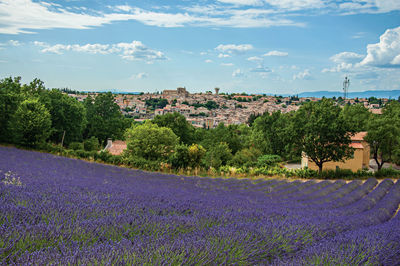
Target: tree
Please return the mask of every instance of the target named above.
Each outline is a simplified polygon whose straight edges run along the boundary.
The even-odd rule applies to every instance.
[[[108,138],[118,139],[122,138],[127,125],[126,121],[123,116],[118,105],[115,102],[114,97],[111,92],[103,93],[98,95],[94,100],[90,97],[86,97],[84,104],[86,108],[87,118],[86,137],[96,136],[103,144]]]
[[[192,144],[188,149],[189,155],[189,166],[194,167],[194,168],[199,167],[201,162],[203,158],[206,153],[206,150],[200,145],[196,144]]]
[[[247,125],[233,125],[225,126],[224,123],[219,123],[217,127],[214,129],[207,130],[203,130],[204,136],[200,143],[209,151],[213,146],[217,145],[221,142],[227,143],[232,153],[234,154],[245,146],[247,146],[250,129]]]
[[[229,164],[233,166],[240,167],[246,166],[249,167],[255,166],[257,162],[257,157],[261,156],[261,152],[257,149],[252,147],[250,148],[246,148],[239,151],[235,154]]]
[[[10,121],[10,127],[13,134],[15,143],[20,144],[26,146],[35,146],[40,143],[43,143],[50,136],[51,132],[51,118],[50,114],[43,104],[42,104],[36,99],[29,99],[22,102],[12,117]]]
[[[216,169],[223,165],[226,165],[228,161],[232,158],[232,154],[227,143],[221,142],[210,148],[207,152],[204,159],[205,163],[208,167],[212,167]]]
[[[339,106],[335,106],[332,100],[324,99],[319,102],[311,102],[304,105],[296,112],[294,122],[296,145],[299,150],[304,151],[307,155],[319,168],[319,172],[321,172],[323,168],[323,163],[331,161],[343,161],[353,155],[354,151],[349,145],[351,142],[350,136],[354,134],[354,130],[347,123],[341,114],[341,109]]]
[[[252,134],[251,139],[252,145],[260,149],[263,154],[276,154],[286,158],[295,155],[293,151],[294,141],[294,131],[292,123],[293,119],[293,113],[283,114],[279,111],[271,114],[267,113],[258,118],[254,121]]]
[[[82,135],[87,123],[86,116],[86,111],[82,103],[79,102],[74,98],[64,94],[60,90],[52,89],[54,90],[42,92],[40,96],[40,101],[44,104],[51,114],[52,126],[53,131],[49,139],[55,142],[60,142],[64,136],[64,143],[67,145],[74,141],[82,141]],[[64,135],[65,130],[65,137]]]
[[[176,144],[174,151],[170,157],[170,159],[169,160],[172,166],[177,169],[180,168],[187,168],[189,165],[190,160],[189,155],[189,148],[187,145],[183,144],[178,144],[177,146]]]
[[[367,108],[360,104],[356,104],[354,105],[345,105],[345,106],[342,111],[343,111],[343,116],[347,123],[353,127],[354,131],[358,132],[367,130],[367,125],[371,115]]]
[[[150,121],[146,121],[143,125],[134,125],[126,131],[127,149],[127,153],[134,156],[141,157],[147,160],[165,160],[172,154],[174,147],[179,143],[179,139],[173,132],[170,128],[162,127],[152,123]]]
[[[189,124],[184,116],[176,112],[172,113],[170,113],[163,115],[158,115],[154,118],[152,122],[156,124],[160,127],[167,127],[171,129],[175,134],[175,135],[179,137],[181,142],[188,145],[192,144],[194,141],[194,127],[190,124]]]
[[[380,170],[385,162],[391,162],[394,156],[399,153],[400,149],[400,103],[396,102],[392,102],[385,107],[382,115],[373,115],[368,125],[368,131],[367,135],[365,139],[369,144],[371,148],[371,152],[379,170]]]
[[[16,111],[18,107],[24,98],[21,92],[21,88],[20,77],[16,77],[14,78],[10,77],[4,79],[0,81],[0,142],[8,142],[12,139],[12,135],[9,128],[10,123],[9,122],[12,116]]]

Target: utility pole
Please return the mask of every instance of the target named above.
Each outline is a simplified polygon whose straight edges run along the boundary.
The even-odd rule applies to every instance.
[[[348,89],[350,85],[350,79],[346,76],[344,81],[343,84],[344,98],[345,100],[348,96]]]

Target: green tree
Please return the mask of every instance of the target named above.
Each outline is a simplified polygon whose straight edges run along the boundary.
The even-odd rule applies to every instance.
[[[42,93],[46,91],[46,89],[44,83],[44,82],[39,79],[36,78],[28,84],[24,84],[21,89],[21,91],[23,94],[25,98],[34,97],[39,97]]]
[[[202,131],[204,135],[202,141],[201,139],[201,144],[209,151],[213,146],[217,145],[221,142],[227,143],[232,153],[234,154],[246,146],[248,142],[248,138],[250,135],[250,128],[245,125],[233,125],[225,126],[224,123],[219,123],[215,129],[205,130]]]
[[[346,121],[349,125],[353,127],[354,131],[358,132],[367,130],[367,125],[371,115],[367,108],[360,104],[357,104],[353,105],[345,105],[345,106],[342,111],[343,111],[343,116]]]
[[[170,157],[170,159],[169,160],[172,166],[177,169],[180,168],[186,168],[188,167],[190,162],[189,151],[189,147],[185,144],[179,144],[175,146],[174,151]]]
[[[61,142],[65,131],[64,143],[67,145],[74,141],[82,141],[82,135],[87,123],[86,116],[86,111],[82,103],[79,102],[74,98],[64,94],[60,90],[52,89],[54,90],[42,92],[40,95],[40,101],[44,104],[51,114],[52,126],[53,131],[49,139],[57,143]]]
[[[26,146],[35,146],[41,143],[45,142],[51,133],[51,116],[50,114],[43,104],[42,104],[36,99],[29,99],[22,102],[14,114],[9,122],[11,130],[14,136],[15,143],[20,144]]]
[[[246,148],[239,151],[235,154],[229,164],[230,165],[237,167],[241,167],[245,166],[248,167],[252,167],[256,165],[258,156],[261,156],[261,151],[255,148],[251,147],[252,148]]]
[[[400,103],[396,102],[391,102],[390,104],[386,105],[383,111],[382,115],[372,115],[368,127],[368,133],[365,139],[369,144],[371,148],[371,152],[379,170],[380,170],[385,162],[391,162],[396,155],[400,153]]]
[[[321,172],[323,168],[323,163],[331,161],[341,161],[352,156],[354,152],[352,148],[348,145],[352,142],[350,138],[354,131],[346,122],[341,114],[341,109],[339,106],[335,106],[332,100],[324,99],[319,102],[311,102],[304,105],[296,112],[294,122],[296,132],[295,139],[297,140],[296,145],[300,151],[304,151],[307,155],[319,168],[319,172]]]
[[[12,135],[9,127],[10,123],[9,122],[12,116],[16,111],[21,102],[23,101],[24,97],[21,92],[21,78],[19,77],[12,78],[11,76],[0,81],[0,142],[8,142],[12,139]]]
[[[146,121],[143,125],[134,125],[126,131],[127,149],[127,153],[134,156],[143,158],[147,160],[165,160],[172,154],[174,147],[179,143],[179,139],[173,132],[170,128],[162,127],[152,123],[150,121]]]
[[[226,165],[228,161],[232,158],[232,154],[230,149],[227,143],[221,142],[220,142],[209,149],[206,154],[204,160],[206,166],[208,167],[212,167],[216,169],[223,165]]]
[[[108,138],[119,139],[123,138],[124,132],[128,125],[121,112],[119,106],[115,102],[114,97],[111,92],[99,94],[94,100],[90,97],[87,97],[84,102],[86,109],[87,117],[86,137],[96,136],[103,144]]]
[[[167,127],[171,129],[180,139],[181,142],[188,145],[192,144],[194,141],[194,127],[190,124],[189,124],[184,116],[176,112],[172,113],[170,113],[163,115],[158,115],[151,121],[156,124],[160,127]]]
[[[188,148],[189,156],[189,166],[193,167],[195,168],[200,166],[202,160],[206,153],[206,151],[201,145],[197,144],[193,144]]]
[[[98,139],[96,137],[92,136],[92,137],[84,141],[84,150],[89,151],[98,151],[100,149],[100,145]]]
[[[267,113],[258,118],[254,121],[252,134],[251,137],[251,145],[260,149],[263,154],[276,154],[286,158],[296,155],[294,148],[294,135],[295,131],[293,128],[293,113],[283,114],[279,111],[271,114]]]

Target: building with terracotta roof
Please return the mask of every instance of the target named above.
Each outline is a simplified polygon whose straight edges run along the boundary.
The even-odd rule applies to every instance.
[[[120,155],[124,152],[123,151],[127,149],[127,145],[125,141],[118,140],[114,141],[113,141],[110,139],[108,139],[107,145],[105,148],[110,154],[115,155]]]
[[[334,170],[338,168],[343,169],[349,169],[355,172],[359,170],[365,169],[369,169],[370,153],[370,147],[368,143],[364,139],[368,132],[360,132],[351,137],[352,143],[351,141],[350,147],[354,148],[354,153],[352,157],[348,159],[343,162],[327,162],[323,164],[323,170]],[[318,166],[312,161],[308,157],[304,152],[302,158],[301,164],[302,168],[307,167],[313,170],[319,170]]]

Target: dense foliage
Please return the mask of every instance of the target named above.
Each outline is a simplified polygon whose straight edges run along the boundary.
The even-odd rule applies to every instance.
[[[114,162],[140,168],[150,167],[146,170],[157,170],[161,168],[188,169],[197,169],[218,172],[222,166],[228,169],[233,167],[244,173],[282,173],[279,165],[260,165],[263,156],[280,156],[280,164],[286,161],[299,162],[303,151],[322,170],[324,163],[331,161],[341,161],[353,156],[353,150],[349,148],[350,138],[355,132],[368,131],[367,139],[379,170],[385,162],[400,163],[400,104],[392,100],[384,106],[382,115],[373,114],[360,104],[339,106],[343,99],[335,101],[327,99],[314,102],[310,101],[303,103],[297,112],[284,113],[278,112],[252,115],[249,119],[249,125],[225,125],[220,122],[216,128],[194,128],[181,113],[171,113],[157,116],[151,121],[143,125],[123,116],[119,107],[111,93],[100,93],[94,97],[88,96],[82,103],[56,89],[47,90],[42,82],[36,79],[28,84],[20,84],[20,78],[10,78],[0,80],[0,143],[9,143],[52,151],[54,145],[70,148],[59,153],[77,154],[79,158],[86,156],[92,158],[90,152],[99,150],[104,147],[108,138],[128,141],[129,150],[121,157],[110,157]],[[161,98],[146,101],[150,110],[167,104],[166,100]],[[211,110],[218,107],[217,102],[198,103]],[[190,149],[197,151],[196,160],[191,157]],[[169,104],[178,103],[176,99]]]
[[[363,182],[358,180],[347,183],[341,180],[317,182],[313,181],[257,180],[217,179],[166,175],[92,163],[47,154],[0,147],[0,264],[5,265],[149,265],[316,265],[397,265],[400,260],[400,215],[396,213],[400,200],[400,181],[384,180],[379,183],[373,177]]]

